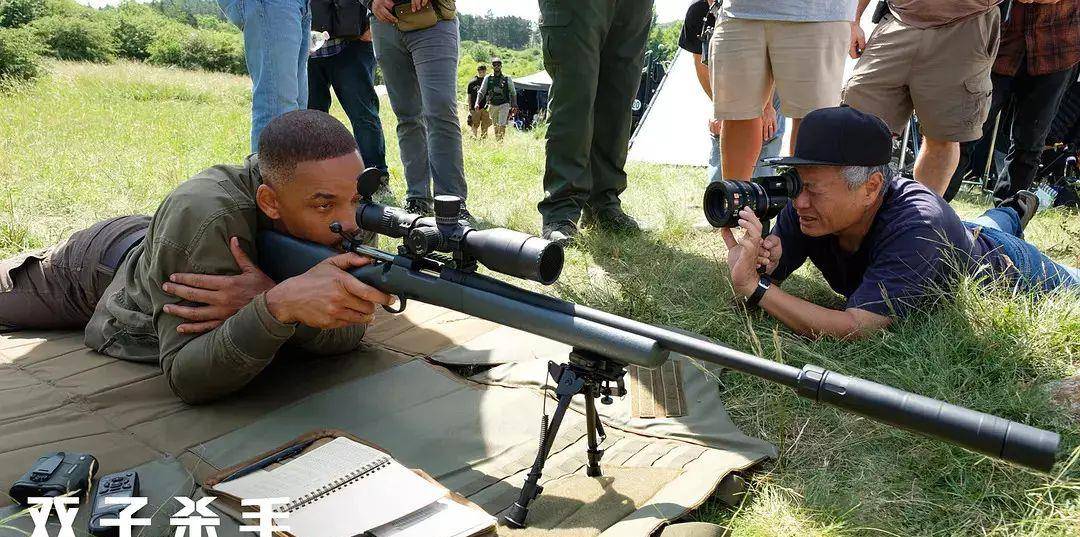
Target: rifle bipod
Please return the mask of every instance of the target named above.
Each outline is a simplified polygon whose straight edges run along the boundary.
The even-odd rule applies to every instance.
[[[548,374],[557,382],[556,391],[557,405],[549,424],[547,414],[543,417],[539,450],[517,500],[504,516],[507,525],[514,528],[525,528],[529,505],[544,489],[538,485],[545,463],[564,416],[574,396],[580,394],[585,397],[585,411],[588,448],[586,474],[591,477],[601,476],[600,461],[604,452],[598,445],[607,439],[594,402],[599,397],[604,405],[612,404],[612,396],[622,397],[626,394],[623,378],[625,374],[624,366],[589,351],[575,349],[570,353],[568,364],[548,363]]]

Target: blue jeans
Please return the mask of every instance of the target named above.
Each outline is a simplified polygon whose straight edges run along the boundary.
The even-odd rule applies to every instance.
[[[338,53],[328,57],[310,58],[308,65],[309,108],[328,112],[332,102],[330,91],[332,87],[342,107],[349,118],[360,153],[366,167],[373,167],[386,171],[385,144],[379,113],[379,100],[375,90],[375,57],[372,42],[351,41]]]
[[[307,108],[308,94],[307,68],[311,18],[308,0],[218,0],[219,6],[229,20],[243,31],[246,65],[252,80],[253,93],[252,102],[251,151],[257,153],[260,133],[271,120],[289,111]]]
[[[969,228],[981,227],[981,233],[1012,261],[1027,288],[1051,291],[1060,287],[1071,288],[1080,288],[1080,269],[1068,267],[1057,263],[1046,256],[1033,245],[1023,240],[1019,216],[1013,208],[995,208],[989,210],[982,216],[971,222],[966,223]]]
[[[398,120],[397,131],[400,153],[406,179],[408,199],[431,199],[433,182],[435,195],[453,195],[465,199],[467,194],[463,165],[461,128],[457,115],[457,73],[459,46],[458,20],[439,21],[434,27],[403,33],[393,24],[382,22],[371,16],[371,25],[375,53],[385,81],[391,107]]]

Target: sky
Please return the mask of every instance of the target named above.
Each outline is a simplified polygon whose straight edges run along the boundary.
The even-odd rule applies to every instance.
[[[457,0],[457,8],[461,13],[476,14],[484,14],[489,10],[496,15],[513,15],[534,20],[539,17],[538,0]],[[685,8],[690,0],[655,0],[659,21],[664,22],[681,19],[685,13]],[[76,0],[80,3],[96,7],[118,4],[121,0]]]

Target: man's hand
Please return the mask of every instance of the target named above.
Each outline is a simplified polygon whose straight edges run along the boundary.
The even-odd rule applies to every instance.
[[[393,6],[393,0],[373,0],[372,3],[371,10],[378,20],[387,23],[397,23],[398,19],[394,15],[392,10]]]
[[[412,0],[412,10],[414,13],[419,11],[427,6],[430,2],[430,0]]]
[[[760,278],[757,268],[763,255],[761,248],[763,243],[761,223],[751,209],[743,208],[739,213],[739,227],[744,230],[741,236],[737,241],[730,228],[722,228],[721,232],[728,250],[727,260],[731,274],[731,282],[736,293],[740,296],[746,297],[751,295],[757,286]]]
[[[164,292],[188,301],[202,304],[195,306],[184,306],[176,304],[167,304],[162,308],[165,313],[190,321],[179,325],[176,332],[188,334],[197,334],[209,331],[219,326],[228,318],[245,306],[256,296],[274,287],[275,283],[260,270],[246,255],[240,247],[238,239],[234,236],[230,241],[230,249],[241,271],[239,275],[211,275],[187,273],[177,273],[170,275],[170,281],[163,284],[162,288]]]
[[[763,240],[761,249],[759,252],[758,265],[765,267],[765,273],[771,275],[776,268],[782,256],[782,245],[780,239],[777,235],[769,235]]]
[[[365,266],[372,260],[353,253],[345,253],[325,260],[303,274],[289,279],[266,292],[267,307],[274,317],[284,323],[298,322],[311,327],[325,329],[371,323],[376,304],[391,305],[397,302],[395,298],[361,282],[345,271],[350,269]]]
[[[722,124],[722,120],[710,119],[708,125],[709,133],[715,136],[719,136],[721,133]]]
[[[372,42],[372,31],[370,27],[370,25],[365,32],[365,33],[360,36],[359,39],[361,41],[368,42]]]
[[[778,125],[776,110],[773,106],[771,98],[762,111],[762,144],[772,139],[776,133]]]
[[[849,56],[853,59],[858,59],[862,54],[866,46],[866,39],[865,34],[858,21],[851,23],[851,33],[849,51]]]

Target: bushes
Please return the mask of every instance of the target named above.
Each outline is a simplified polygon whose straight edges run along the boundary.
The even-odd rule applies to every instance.
[[[41,47],[33,33],[26,29],[14,29],[0,28],[0,87],[13,82],[21,82],[33,80],[42,74],[43,70],[40,64],[40,58],[39,54]]]
[[[23,26],[39,18],[56,15],[61,16],[74,16],[93,12],[94,10],[78,4],[73,0],[0,0],[0,27],[15,28]]]
[[[108,63],[113,60],[116,52],[116,46],[113,40],[113,34],[105,23],[97,19],[78,17],[49,16],[35,20],[30,25],[34,32],[46,47],[49,54],[60,59]]]
[[[156,64],[177,66],[182,68],[210,70],[238,74],[246,74],[246,67],[243,46],[243,39],[241,33],[198,29],[190,29],[180,26],[160,31],[149,49],[149,61]]]
[[[146,5],[132,2],[126,2],[117,9],[110,23],[112,35],[117,48],[117,53],[120,57],[138,60],[146,60],[149,56],[149,49],[158,32],[166,24],[166,20]]]

